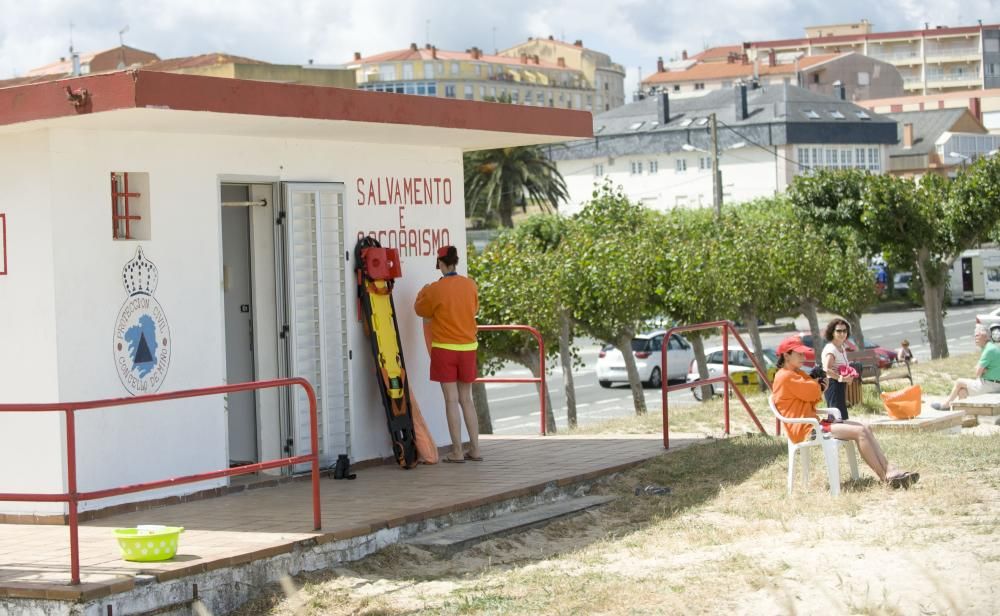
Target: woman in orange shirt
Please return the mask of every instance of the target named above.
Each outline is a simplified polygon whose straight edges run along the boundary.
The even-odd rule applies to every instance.
[[[452,442],[452,452],[442,458],[443,462],[461,463],[467,460],[482,461],[478,439],[478,420],[471,393],[471,385],[476,380],[477,325],[475,316],[478,310],[478,290],[474,281],[457,273],[456,268],[458,261],[457,249],[453,246],[445,246],[438,249],[436,267],[443,276],[438,281],[424,286],[417,295],[414,308],[417,315],[431,321],[431,360],[430,379],[440,383],[445,402],[446,418]],[[470,441],[469,451],[463,451],[461,436],[461,418],[464,417]]]
[[[801,370],[808,347],[804,345],[799,336],[790,336],[781,342],[777,349],[779,369],[776,374],[772,386],[775,405],[782,415],[789,418],[815,418],[821,422],[821,430],[840,440],[855,441],[862,457],[882,482],[887,482],[894,488],[907,487],[919,480],[919,473],[899,471],[891,466],[870,428],[866,425],[857,422],[835,419],[832,414],[823,419],[816,414],[816,406],[822,398],[827,379],[815,380]],[[807,424],[786,425],[788,438],[796,444],[817,436],[811,433],[814,428]]]

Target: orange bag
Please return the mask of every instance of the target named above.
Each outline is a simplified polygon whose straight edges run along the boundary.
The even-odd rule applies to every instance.
[[[895,419],[911,419],[921,414],[921,401],[922,393],[920,385],[912,385],[901,390],[892,392],[886,392],[881,394],[884,406],[890,418]]]
[[[411,393],[411,412],[414,429],[414,437],[417,453],[418,461],[425,464],[436,464],[439,460],[439,453],[432,436],[422,416],[419,406]]]

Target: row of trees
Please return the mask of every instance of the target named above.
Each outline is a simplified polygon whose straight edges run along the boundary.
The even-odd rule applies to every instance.
[[[817,313],[822,309],[847,317],[862,344],[861,313],[876,301],[874,278],[866,263],[872,255],[883,253],[894,268],[916,270],[921,280],[932,354],[936,357],[947,355],[942,314],[948,268],[961,251],[989,238],[1000,221],[1000,161],[995,158],[978,162],[953,182],[931,175],[919,182],[853,171],[822,172],[798,178],[788,194],[724,208],[720,217],[708,209],[655,212],[632,202],[609,182],[595,189],[592,200],[573,218],[542,213],[503,233],[480,254],[470,255],[469,273],[480,284],[480,323],[529,323],[541,331],[551,361],[558,355],[565,379],[569,426],[576,425],[576,416],[571,368],[578,358],[571,342],[578,333],[614,344],[624,355],[637,415],[645,412],[645,402],[631,350],[631,338],[642,330],[665,322],[690,323],[727,319],[746,322],[756,354],[762,352],[757,319],[769,321],[783,315],[805,314],[817,345],[821,338]],[[490,372],[505,362],[519,363],[538,375],[537,351],[530,335],[491,333],[481,346],[481,364]],[[702,336],[694,333],[690,337],[702,376],[706,375]],[[475,392],[483,426],[490,426],[485,393],[480,385]],[[467,175],[492,164],[481,160],[467,166]],[[551,192],[536,200],[559,200]],[[549,430],[556,429],[550,412]]]
[[[804,311],[818,339],[817,310],[834,302],[857,315],[875,300],[874,279],[855,251],[839,253],[837,271],[863,282],[841,288],[827,266],[833,251],[796,218],[790,202],[778,197],[725,208],[720,219],[710,210],[679,210],[664,214],[631,202],[621,191],[606,183],[580,213],[570,218],[549,214],[537,215],[497,238],[480,254],[470,256],[469,270],[480,286],[480,321],[486,323],[529,323],[540,330],[552,361],[558,354],[565,379],[569,426],[576,425],[576,416],[571,368],[578,359],[571,343],[578,333],[613,344],[624,353],[636,414],[646,413],[645,401],[631,349],[631,339],[642,330],[664,322],[692,323],[722,319],[742,320],[750,325],[755,352],[762,351],[756,321]],[[487,372],[497,369],[502,362],[519,363],[538,375],[537,352],[532,337],[515,333],[491,334],[483,341],[481,362]],[[702,372],[707,376],[701,332],[690,337]],[[480,390],[476,403],[486,414],[485,397]]]

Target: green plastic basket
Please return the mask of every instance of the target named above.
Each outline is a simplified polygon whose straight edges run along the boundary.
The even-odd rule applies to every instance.
[[[124,560],[131,561],[146,562],[168,560],[176,556],[179,546],[179,535],[184,531],[183,527],[153,526],[140,526],[136,528],[120,528],[113,531],[117,539]]]

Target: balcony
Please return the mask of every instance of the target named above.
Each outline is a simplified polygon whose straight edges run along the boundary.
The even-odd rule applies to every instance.
[[[981,53],[978,46],[967,46],[963,47],[954,47],[946,48],[928,49],[926,53],[926,58],[928,62],[933,62],[937,63],[957,61],[972,61],[981,60]]]
[[[873,50],[870,49],[868,55],[873,58],[887,62],[896,65],[913,65],[922,63],[919,49],[887,51]]]
[[[949,88],[975,86],[981,85],[981,77],[979,71],[974,72],[952,73],[928,73],[926,79],[928,87],[937,88]]]

